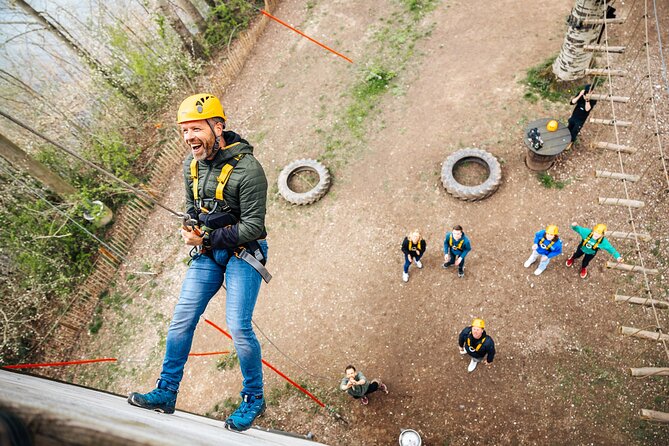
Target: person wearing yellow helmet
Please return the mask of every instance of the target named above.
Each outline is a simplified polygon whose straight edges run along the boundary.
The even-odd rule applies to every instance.
[[[167,413],[174,413],[177,394],[191,346],[195,329],[209,302],[225,283],[226,290],[226,322],[234,343],[243,377],[241,406],[225,421],[227,429],[242,431],[249,428],[266,407],[263,391],[263,378],[260,345],[252,328],[252,318],[261,283],[266,273],[267,248],[265,222],[267,190],[267,180],[261,165],[254,156],[252,146],[235,132],[225,130],[226,117],[219,99],[212,94],[200,93],[187,98],[182,102],[177,114],[177,121],[184,141],[191,151],[184,162],[183,169],[186,197],[186,213],[190,220],[199,222],[199,227],[183,227],[180,233],[185,245],[192,248],[190,267],[187,272],[166,338],[166,350],[161,373],[155,389],[145,394],[134,392],[129,395],[128,401],[131,405]]]
[[[555,225],[548,225],[545,229],[537,232],[534,237],[534,242],[532,246],[532,252],[529,258],[525,262],[523,267],[528,268],[541,256],[541,260],[537,268],[533,274],[537,276],[543,273],[552,258],[562,253],[562,242],[559,238],[558,231],[558,227]]]
[[[485,332],[485,321],[479,318],[475,318],[470,326],[464,328],[461,332],[458,339],[459,348],[461,356],[467,355],[471,358],[468,367],[468,372],[473,372],[476,368],[478,363],[482,362],[487,355],[485,364],[489,367],[492,363],[495,355],[495,347],[493,339]]]
[[[574,253],[566,262],[566,267],[572,267],[576,258],[583,256],[583,259],[580,271],[580,278],[585,279],[588,274],[587,268],[590,262],[595,256],[600,249],[603,249],[611,254],[615,258],[617,262],[622,262],[623,258],[608,241],[605,237],[605,233],[607,228],[605,224],[597,224],[591,229],[579,226],[575,221],[571,226],[572,230],[578,233],[582,239]]]

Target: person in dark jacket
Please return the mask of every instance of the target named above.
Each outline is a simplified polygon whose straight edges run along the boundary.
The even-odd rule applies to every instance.
[[[403,281],[408,283],[409,277],[408,270],[411,263],[415,263],[416,267],[420,269],[423,267],[422,263],[420,259],[424,255],[426,247],[426,242],[422,237],[418,229],[416,229],[409,234],[402,242],[401,249],[404,254],[404,258],[405,260],[403,270]]]
[[[476,317],[472,322],[471,326],[465,327],[460,333],[458,341],[461,356],[466,354],[472,357],[468,366],[468,372],[473,372],[476,368],[478,363],[482,362],[487,355],[485,364],[489,367],[492,363],[495,355],[495,347],[493,339],[485,332],[485,321]]]
[[[266,259],[267,249],[265,224],[267,180],[261,165],[253,155],[253,147],[236,133],[225,130],[226,118],[220,101],[213,95],[204,93],[191,96],[182,102],[177,117],[184,140],[191,150],[184,163],[184,176],[187,214],[193,219],[202,222],[203,233],[196,227],[184,227],[180,232],[186,246],[197,248],[188,269],[166,338],[166,351],[161,373],[155,389],[145,394],[134,392],[129,395],[128,402],[133,405],[167,413],[174,413],[177,394],[191,346],[195,329],[210,300],[226,282],[226,321],[238,356],[243,379],[241,404],[226,420],[226,428],[240,432],[250,428],[256,417],[264,411],[266,406],[263,394],[263,378],[260,346],[252,327],[252,316],[262,279],[259,269],[250,261],[244,261],[243,248],[255,246],[261,263]]]
[[[458,277],[460,278],[464,277],[465,258],[471,250],[471,244],[468,238],[464,233],[462,226],[458,225],[455,225],[452,231],[446,234],[444,242],[444,261],[443,268],[447,268],[455,264],[458,268]]]
[[[571,116],[568,121],[568,128],[570,132],[572,143],[576,141],[578,135],[586,121],[593,107],[596,105],[597,101],[590,99],[591,89],[591,85],[587,84],[576,96],[571,99],[570,104],[576,104]]]

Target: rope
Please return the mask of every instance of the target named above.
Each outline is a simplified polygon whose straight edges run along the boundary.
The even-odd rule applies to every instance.
[[[634,236],[638,258],[642,269],[644,284],[650,298],[652,298],[652,294],[649,279],[646,271],[640,243],[636,228],[636,224],[632,207],[627,206],[629,216],[629,220]],[[620,137],[617,122],[614,103],[611,97],[613,96],[613,88],[610,71],[608,74],[609,100],[614,124],[614,132],[616,144],[620,144]],[[644,1],[645,12],[644,16],[646,37],[645,42],[648,72],[648,78],[652,94],[652,83],[650,73],[650,59],[648,45],[648,17],[647,12],[648,0]],[[609,51],[608,27],[604,26],[604,31],[607,67],[611,67],[611,55]],[[655,328],[660,334],[663,332],[657,311],[653,301],[649,300],[655,319]],[[620,172],[625,174],[622,152],[618,151],[617,153]],[[622,181],[626,198],[630,199],[627,179]],[[654,97],[652,95],[653,107],[656,129],[656,133],[658,133],[658,124],[654,101]],[[661,339],[667,357],[669,360],[669,349],[665,340]],[[665,166],[665,174],[667,172]],[[669,186],[669,178],[667,180]]]

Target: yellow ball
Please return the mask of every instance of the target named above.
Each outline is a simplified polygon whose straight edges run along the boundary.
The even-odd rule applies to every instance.
[[[551,132],[553,132],[557,130],[558,128],[558,122],[555,120],[551,120],[547,123],[546,128],[547,130]]]

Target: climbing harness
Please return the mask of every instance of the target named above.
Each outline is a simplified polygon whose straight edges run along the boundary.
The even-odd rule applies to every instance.
[[[483,345],[486,339],[486,337],[483,337],[478,345],[474,348],[471,347],[471,337],[468,337],[467,340],[467,345],[470,351],[474,352],[478,352]]]
[[[546,240],[543,236],[539,242],[539,246],[543,249],[549,251],[550,251],[551,248],[555,243],[557,239],[554,237],[550,244],[547,246],[544,244]]]
[[[590,232],[586,239],[584,239],[581,245],[581,247],[585,247],[596,251],[597,250],[599,245],[602,241],[604,238],[604,236],[600,237],[594,244],[591,244],[590,241],[594,233],[595,232]]]
[[[217,178],[218,183],[215,194],[215,199],[211,200],[200,199],[199,186],[198,162],[194,157],[190,163],[190,176],[192,183],[192,190],[195,203],[206,213],[213,213],[217,211],[220,204],[223,208],[222,212],[226,212],[230,209],[225,202],[223,192],[233,170],[237,164],[244,156],[244,154],[238,154],[222,167],[221,172]],[[233,147],[240,142],[236,142],[224,148],[224,150]],[[208,178],[208,173],[205,179],[205,185]],[[210,204],[214,206],[209,209]]]
[[[453,239],[452,232],[449,236],[449,247],[453,249],[454,250],[461,251],[464,241],[464,233],[463,236],[459,242],[455,247],[454,249],[453,244]]]

